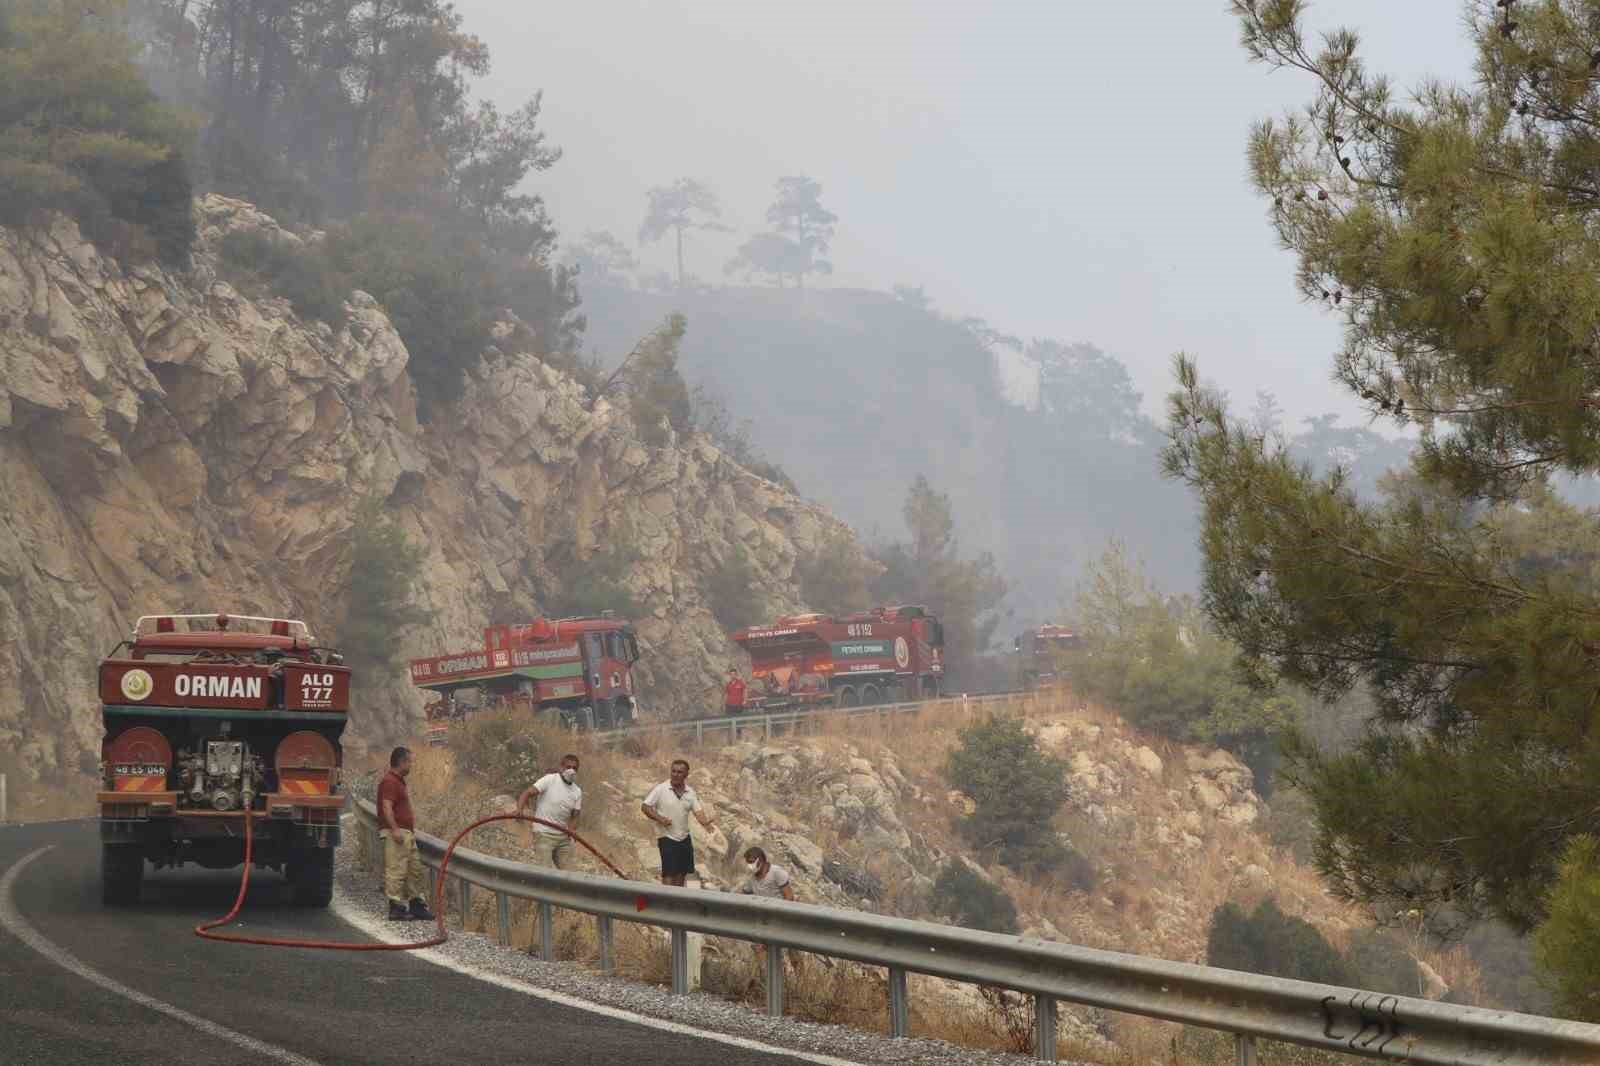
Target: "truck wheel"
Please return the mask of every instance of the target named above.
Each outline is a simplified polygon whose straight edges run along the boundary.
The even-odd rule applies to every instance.
[[[102,844],[102,879],[103,903],[109,905],[135,904],[140,901],[144,860],[142,853],[136,845],[116,844]]]
[[[632,700],[625,697],[614,703],[615,709],[614,722],[617,727],[625,727],[633,725],[635,721],[634,704]]]
[[[572,727],[578,732],[588,732],[593,730],[595,725],[595,709],[588,704],[574,709],[572,716]]]
[[[844,686],[837,690],[836,699],[836,705],[840,707],[853,707],[858,705],[859,701],[856,690],[851,686]]]
[[[862,686],[860,699],[862,705],[867,706],[879,705],[883,702],[882,692],[876,683],[867,683]]]
[[[288,868],[292,905],[298,907],[326,908],[331,901],[333,890],[333,852],[331,848],[315,848],[298,852]]]

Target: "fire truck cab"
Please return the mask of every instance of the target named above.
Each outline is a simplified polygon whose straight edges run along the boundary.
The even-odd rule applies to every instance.
[[[637,635],[630,623],[607,615],[550,620],[539,619],[527,624],[488,626],[481,647],[410,662],[412,684],[438,695],[426,708],[430,744],[445,741],[449,722],[462,718],[468,710],[507,707],[558,716],[562,723],[576,729],[611,728],[628,725],[636,719],[637,706],[632,669],[640,657]]]

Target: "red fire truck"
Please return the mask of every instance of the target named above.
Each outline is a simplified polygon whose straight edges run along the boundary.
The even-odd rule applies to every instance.
[[[1019,663],[1019,681],[1022,688],[1027,690],[1058,683],[1067,679],[1073,658],[1083,650],[1083,637],[1066,626],[1047,622],[1016,638],[1015,647]]]
[[[524,625],[495,625],[485,628],[482,647],[410,661],[412,684],[439,695],[426,709],[430,743],[443,743],[450,721],[460,719],[468,710],[502,706],[558,715],[564,724],[578,729],[608,728],[630,724],[638,712],[631,666],[640,658],[636,633],[629,623],[607,615],[550,620],[540,619]]]
[[[142,616],[130,640],[118,645],[98,668],[104,727],[99,806],[104,901],[109,904],[138,902],[146,861],[158,868],[192,863],[216,870],[243,863],[245,810],[253,812],[253,865],[284,871],[296,906],[326,906],[331,899],[334,849],[339,841],[341,742],[349,707],[350,675],[337,651],[317,646],[303,621],[218,614]]]
[[[755,708],[831,701],[842,707],[935,697],[942,692],[944,632],[941,623],[922,606],[894,606],[838,617],[820,614],[789,616],[766,625],[748,627],[730,635],[751,657],[755,681],[747,704]]]

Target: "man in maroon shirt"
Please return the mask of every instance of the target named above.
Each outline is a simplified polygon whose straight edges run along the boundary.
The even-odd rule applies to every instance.
[[[427,883],[414,837],[414,816],[409,800],[406,779],[411,767],[411,752],[403,746],[394,748],[389,761],[390,769],[379,784],[377,799],[381,830],[385,836],[385,889],[388,900],[388,919],[393,920],[432,920],[434,916],[424,899]]]

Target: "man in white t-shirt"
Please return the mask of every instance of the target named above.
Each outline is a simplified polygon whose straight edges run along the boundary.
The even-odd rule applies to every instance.
[[[740,888],[739,892],[767,898],[780,898],[791,901],[795,900],[792,878],[785,868],[772,864],[761,847],[750,847],[744,853],[744,859],[751,878]]]
[[[560,771],[546,774],[526,789],[518,800],[517,813],[525,813],[530,797],[536,798],[533,815],[544,823],[566,826],[568,830],[575,830],[582,803],[582,789],[574,784],[580,760],[573,754],[567,754],[561,760]],[[572,839],[569,834],[546,824],[535,824],[533,854],[534,864],[564,868],[572,853]]]
[[[691,811],[704,828],[714,827],[714,821],[706,817],[698,795],[687,783],[690,767],[686,760],[678,759],[671,764],[669,780],[656,785],[646,796],[641,806],[642,813],[660,828],[657,842],[661,860],[661,879],[663,884],[682,887],[688,874],[695,873],[693,845],[690,835],[688,819]]]

